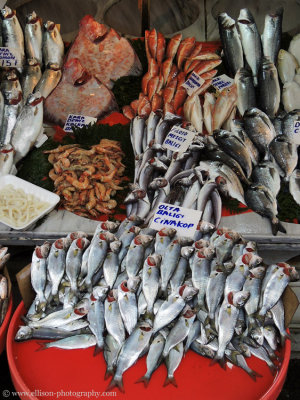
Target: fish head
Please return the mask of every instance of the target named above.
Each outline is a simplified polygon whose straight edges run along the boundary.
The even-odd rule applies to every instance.
[[[140,284],[141,280],[142,279],[138,276],[134,276],[136,277],[132,277],[128,278],[126,287],[127,287],[128,290],[132,292],[136,292]],[[126,291],[125,289],[124,291]]]
[[[188,305],[186,305],[182,313],[183,317],[187,319],[193,318],[192,317],[195,315],[195,311]]]
[[[248,291],[241,291],[233,293],[232,300],[232,304],[236,307],[241,307],[246,303],[250,296],[250,292]]]
[[[77,245],[78,249],[83,250],[87,248],[90,243],[90,242],[87,238],[83,237],[79,237],[81,238],[76,239],[76,247]]]
[[[145,247],[147,247],[152,241],[153,243],[154,237],[150,235],[140,234],[142,235],[137,235],[139,236],[140,244],[144,246]]]
[[[32,67],[38,66],[39,64],[36,58],[31,58],[27,59],[27,65],[31,66]]]
[[[32,328],[31,328],[28,326],[21,326],[17,332],[15,337],[15,341],[23,341],[31,338],[32,336]]]
[[[261,264],[263,261],[262,257],[261,257],[256,254],[252,253],[247,253],[250,255],[250,259],[249,264],[248,264],[250,268],[253,268]]]
[[[110,248],[112,252],[117,253],[119,252],[122,245],[122,242],[118,240],[116,240],[110,243]]]
[[[162,257],[160,254],[153,254],[147,257],[147,263],[150,268],[155,267],[159,267],[161,263]]]
[[[117,240],[116,236],[112,233],[108,231],[104,233],[105,239],[108,243],[110,243],[116,241],[117,241]]]
[[[107,299],[108,303],[113,303],[111,302],[117,301],[118,296],[117,289],[113,289],[108,292]]]
[[[183,237],[183,236],[178,238],[178,242],[180,245],[181,246],[189,246],[193,244],[193,239],[188,237]]]
[[[153,190],[154,190],[165,187],[169,184],[168,183],[167,179],[163,178],[156,178],[149,184],[149,188]]]
[[[139,234],[141,230],[141,228],[137,226],[135,226],[135,225],[131,227],[128,231],[135,234],[135,235],[139,235]]]
[[[259,279],[263,279],[264,276],[266,271],[264,267],[255,267],[250,270],[250,274],[254,277]]]
[[[38,105],[38,104],[42,104],[44,100],[44,98],[41,94],[40,92],[34,92],[36,93],[32,93],[28,96],[26,104],[31,106],[34,107]]]
[[[240,349],[242,354],[246,357],[248,358],[251,357],[251,352],[248,346],[244,343],[240,342],[239,345],[239,349]]]
[[[109,290],[109,287],[107,286],[95,286],[92,291],[91,300],[95,301],[96,300],[104,301],[104,300],[106,297]],[[93,295],[93,300],[92,298]]]
[[[250,25],[254,23],[256,23],[255,22],[254,18],[249,9],[245,8],[243,9],[241,9],[240,12],[238,19],[238,22],[245,25]]]
[[[227,273],[225,274],[230,274],[234,268],[235,266],[232,261],[230,261],[223,263],[223,266],[218,266],[219,269],[220,267],[223,272],[223,270]]]
[[[252,241],[248,241],[246,245],[245,251],[246,250],[248,252],[256,252],[257,248],[257,246],[256,242]]]
[[[197,229],[198,230],[204,234],[211,233],[215,229],[215,225],[209,222],[204,221],[200,221],[198,224]]]
[[[195,248],[191,246],[185,246],[181,248],[181,256],[187,259],[189,259],[193,254],[195,250]]]
[[[206,259],[211,260],[212,260],[215,254],[215,248],[214,248],[210,246],[206,247],[205,247],[201,250],[203,251],[203,255],[204,255]]]
[[[176,233],[176,229],[172,228],[165,227],[161,229],[157,234],[158,236],[163,237],[167,236],[172,238],[173,237],[174,237]]]
[[[145,320],[147,321],[141,321],[143,322],[139,323],[139,329],[143,332],[150,332],[152,329],[153,325],[151,320],[149,319]]]
[[[234,28],[235,24],[235,20],[229,16],[226,12],[225,12],[218,14],[218,20],[219,24],[221,24],[224,29],[226,29],[230,30]]]
[[[198,292],[198,289],[192,286],[184,285],[182,285],[179,289],[178,293],[186,302],[190,301]]]
[[[250,336],[255,342],[261,346],[263,345],[264,338],[263,331],[263,327],[257,327],[253,329],[252,329],[250,333]]]
[[[88,298],[83,298],[83,299],[79,301],[76,305],[74,309],[74,313],[77,314],[81,315],[83,316],[87,314],[89,310],[89,302]]]
[[[116,232],[117,231],[119,226],[119,222],[107,221],[99,224],[101,228],[101,230],[106,230],[112,233]]]
[[[6,19],[11,18],[15,15],[13,10],[7,6],[4,6],[1,10],[1,17],[3,20]]]

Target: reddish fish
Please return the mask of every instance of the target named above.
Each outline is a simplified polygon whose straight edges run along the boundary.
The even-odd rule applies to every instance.
[[[124,116],[129,119],[132,120],[135,116],[136,115],[134,110],[130,107],[132,106],[127,105],[125,106],[123,106],[122,111]]]
[[[149,43],[148,45],[149,40],[149,36],[150,32],[149,30],[145,30],[145,49],[148,62],[148,64],[151,58],[151,55],[149,49]]]
[[[159,76],[154,76],[156,77],[151,78],[148,83],[148,97],[151,102],[152,99],[154,94],[156,93],[159,81]]]
[[[159,67],[155,59],[153,58],[151,58],[148,64],[148,71],[150,75],[151,78],[158,75],[159,73]]]
[[[144,96],[142,100],[140,101],[138,109],[138,115],[142,117],[148,117],[151,111],[151,105],[147,96]]]
[[[184,67],[184,68],[185,73],[188,69],[192,61],[192,58],[197,56],[201,51],[202,47],[202,44],[198,42],[195,45],[194,49],[190,55],[189,59],[186,60]]]
[[[170,103],[172,100],[174,96],[176,90],[177,84],[177,77],[176,77],[172,79],[168,85],[164,88],[163,93],[163,97],[164,103]]]
[[[157,38],[157,46],[156,57],[158,65],[160,65],[161,64],[163,60],[165,55],[165,51],[166,43],[165,38],[163,34],[159,32]]]
[[[179,46],[182,39],[182,34],[175,34],[170,40],[167,47],[166,54],[166,58],[169,58],[173,60],[177,52]]]
[[[182,69],[181,68],[186,59],[189,57],[193,50],[195,46],[195,39],[194,37],[190,37],[185,39],[181,42],[177,51],[177,63],[178,69]]]
[[[213,69],[219,65],[220,63],[221,65],[222,60],[218,59],[220,60],[216,60],[202,61],[200,65],[196,68],[195,68],[194,72],[200,75]]]
[[[148,91],[148,85],[150,78],[151,80],[151,76],[150,72],[148,72],[143,76],[141,84],[143,93],[146,95],[147,95]]]
[[[212,69],[214,70],[211,70],[200,75],[201,78],[205,80],[211,79],[214,78],[218,71],[216,69]]]
[[[179,86],[175,94],[174,99],[174,109],[177,111],[183,104],[187,96],[187,93],[185,88],[181,86],[180,88]]]
[[[162,64],[162,71],[161,69],[163,76],[164,84],[166,84],[171,70],[172,64],[173,63],[172,58],[167,58]]]
[[[161,96],[157,93],[155,93],[152,99],[151,105],[152,111],[156,111],[163,108],[163,100],[162,96]]]
[[[155,29],[152,29],[149,34],[148,39],[149,52],[150,52],[152,58],[156,60],[157,44],[157,33]]]
[[[166,82],[167,86],[171,80],[178,75],[179,71],[176,65],[177,64],[173,64],[170,71],[169,76],[167,80],[167,84]]]
[[[135,114],[137,113],[139,101],[138,99],[135,100],[130,103],[131,108],[134,110]]]

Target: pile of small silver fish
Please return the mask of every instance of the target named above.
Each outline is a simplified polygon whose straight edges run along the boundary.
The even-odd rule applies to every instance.
[[[11,172],[13,165],[27,154],[42,132],[43,114],[43,101],[57,85],[61,78],[61,70],[64,53],[64,45],[59,30],[53,21],[47,21],[43,28],[41,20],[34,11],[27,16],[26,24],[23,32],[16,13],[6,6],[0,10],[2,35],[0,39],[2,47],[8,47],[19,61],[17,68],[3,68],[1,73],[0,98],[0,176]]]
[[[152,375],[163,361],[168,370],[165,384],[177,385],[174,375],[189,347],[197,353],[223,365],[227,360],[245,370],[254,380],[260,376],[247,365],[246,358],[252,355],[265,361],[273,373],[279,368],[279,359],[275,352],[288,336],[284,326],[284,310],[281,296],[290,281],[300,279],[295,268],[283,263],[265,266],[257,253],[255,242],[245,242],[238,233],[225,229],[215,229],[214,225],[204,221],[200,222],[193,238],[177,237],[175,228],[164,228],[159,231],[141,227],[144,220],[132,215],[120,224],[108,221],[99,224],[90,242],[83,232],[74,232],[52,244],[46,242],[34,250],[31,267],[31,281],[36,297],[24,320],[26,325],[20,327],[14,339],[21,341],[32,338],[57,340],[41,344],[40,350],[50,348],[75,349],[95,346],[95,353],[102,349],[107,366],[105,378],[113,375],[108,391],[117,386],[124,392],[122,374],[146,353],[147,372],[138,380],[147,386]]]
[[[7,279],[4,275],[0,274],[0,328],[5,318],[7,312],[9,300],[8,295],[8,283]],[[0,273],[11,256],[8,252],[7,254],[8,248],[6,247],[2,247],[0,244]]]

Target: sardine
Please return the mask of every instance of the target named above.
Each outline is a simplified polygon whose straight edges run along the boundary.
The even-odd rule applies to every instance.
[[[264,57],[258,72],[258,81],[259,101],[260,109],[266,113],[270,118],[274,118],[278,111],[280,102],[280,89],[277,70],[273,62],[272,62],[267,58]]]
[[[142,275],[142,288],[147,305],[147,310],[149,313],[153,313],[153,308],[159,289],[160,271],[159,269],[161,261],[161,255],[157,253],[148,256],[144,263]]]
[[[272,63],[276,64],[277,62],[278,53],[280,48],[281,43],[282,25],[283,12],[283,8],[280,8],[274,12],[276,13],[270,13],[266,14],[265,19],[264,30],[262,36],[262,40],[263,52],[264,56],[269,58]]]
[[[240,115],[243,116],[246,110],[253,107],[256,107],[255,88],[254,89],[253,78],[251,72],[244,68],[240,68],[237,72],[235,76],[235,83],[237,87],[237,105]]]
[[[105,260],[103,264],[103,272],[105,280],[107,284],[110,288],[112,288],[117,277],[119,269],[119,254],[122,243],[121,241],[114,241],[110,243],[110,250],[107,254]]]
[[[35,91],[35,92],[39,92],[44,98],[45,99],[49,96],[51,92],[55,89],[59,82],[62,76],[62,72],[61,68],[58,64],[52,63],[48,65],[47,64],[47,68],[44,71],[39,81],[36,86]]]
[[[27,15],[25,29],[24,28],[25,43],[27,58],[32,58],[36,59],[39,65],[42,66],[42,43],[43,39],[42,24],[41,20],[35,12],[34,10],[32,13]]]
[[[40,347],[37,351],[44,350],[50,348],[58,348],[67,350],[80,349],[85,349],[89,347],[94,346],[96,343],[96,339],[94,335],[90,334],[80,334],[82,335],[77,335],[62,339],[53,342],[45,343],[39,343]]]
[[[138,312],[136,294],[137,289],[140,282],[140,277],[130,277],[127,281],[123,281],[118,287],[118,302],[120,311],[124,324],[125,328],[130,336],[133,331],[137,323],[138,316]]]
[[[115,289],[109,292],[104,304],[105,312],[104,316],[105,318],[106,328],[110,335],[112,335],[115,340],[119,343],[120,347],[122,346],[125,340],[125,330],[118,303],[117,298],[117,291]]]

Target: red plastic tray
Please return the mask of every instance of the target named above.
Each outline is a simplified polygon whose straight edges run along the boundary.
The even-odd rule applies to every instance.
[[[9,322],[11,318],[13,309],[13,303],[12,296],[10,296],[7,312],[4,320],[0,328],[0,353],[1,355],[5,347],[6,342],[6,338],[9,325]]]
[[[188,352],[175,374],[179,388],[172,386],[162,387],[166,377],[166,366],[161,366],[154,373],[147,389],[141,384],[135,384],[136,380],[146,372],[145,356],[124,374],[125,395],[115,388],[116,393],[114,397],[128,399],[160,399],[169,400],[200,397],[211,400],[232,400],[236,399],[251,400],[268,400],[277,398],[282,388],[288,368],[291,348],[289,340],[281,352],[283,362],[278,374],[274,377],[265,363],[253,357],[247,361],[250,367],[263,376],[255,382],[242,370],[236,367],[224,371],[218,365],[210,366],[210,360],[200,356],[191,351]],[[23,301],[18,307],[12,318],[7,337],[7,354],[12,380],[17,391],[28,393],[22,399],[32,400],[41,399],[49,400],[49,393],[53,392],[52,398],[67,398],[71,400],[86,397],[79,392],[99,392],[98,399],[105,392],[109,382],[104,380],[105,364],[102,353],[93,357],[94,348],[70,351],[57,349],[49,349],[42,351],[35,351],[41,347],[35,340],[19,343],[13,341],[21,321],[19,317],[25,313]],[[63,392],[68,393],[66,397],[58,394]]]

